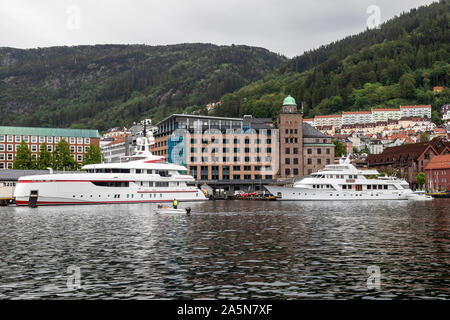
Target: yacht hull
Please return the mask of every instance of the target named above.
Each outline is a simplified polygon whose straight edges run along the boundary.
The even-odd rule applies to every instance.
[[[99,204],[149,203],[159,203],[170,202],[176,199],[179,201],[198,201],[207,200],[202,191],[195,187],[165,188],[111,187],[98,187],[87,181],[80,182],[74,181],[56,182],[36,182],[32,183],[22,182],[19,180],[15,192],[16,205],[28,205],[32,194],[37,196],[36,205],[76,205]]]
[[[357,191],[337,191],[333,190],[327,191],[302,188],[275,186],[266,186],[265,187],[271,194],[275,196],[277,200],[291,201],[295,200],[300,201],[332,201],[340,200],[338,201],[365,200],[409,200],[408,194],[412,194],[410,190],[395,190],[397,191],[389,190]]]

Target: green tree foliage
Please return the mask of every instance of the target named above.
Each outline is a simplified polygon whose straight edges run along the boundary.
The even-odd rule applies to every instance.
[[[425,185],[426,181],[426,177],[425,173],[421,172],[417,174],[416,178],[416,182],[419,186],[420,190]]]
[[[69,145],[65,139],[62,139],[56,146],[54,151],[53,152],[53,161],[52,168],[56,170],[76,170],[78,169],[78,165],[71,154],[70,151]]]
[[[336,157],[347,156],[347,152],[345,147],[343,143],[338,140],[334,140],[333,142],[335,146],[335,155],[338,156]]]
[[[91,164],[95,164],[102,163],[103,159],[101,151],[99,147],[93,144],[91,144],[87,149],[87,150],[84,156],[83,165]]]
[[[265,49],[246,46],[218,46],[210,44],[181,44],[166,46],[127,45],[106,45],[42,48],[27,50],[8,48],[0,48],[0,61],[9,61],[0,67],[0,105],[2,109],[1,125],[12,125],[85,128],[97,128],[101,130],[116,126],[130,126],[133,121],[147,117],[157,121],[175,112],[181,112],[187,107],[196,105],[200,106],[219,101],[221,97],[263,77],[267,73],[273,71],[288,59]]]
[[[420,142],[428,142],[430,141],[430,137],[429,134],[425,133],[424,133],[422,134],[421,134],[420,138]]]
[[[441,2],[414,9],[381,25],[379,29],[369,30],[305,53],[290,60],[281,67],[279,71],[268,75],[262,80],[253,83],[223,97],[222,104],[214,113],[216,115],[241,116],[248,110],[270,112],[274,119],[280,109],[281,99],[275,102],[263,99],[271,94],[292,95],[298,103],[304,102],[304,117],[308,118],[322,114],[332,114],[344,111],[367,110],[378,107],[397,107],[404,105],[432,104],[432,120],[437,124],[441,123],[439,111],[442,105],[450,102],[449,80],[450,76],[450,1]],[[433,86],[445,86],[444,91],[439,94],[433,94]]]
[[[16,169],[26,170],[33,169],[34,165],[32,158],[32,154],[28,147],[28,146],[22,139],[22,141],[18,147],[16,153],[13,165],[13,168]]]
[[[40,148],[39,157],[37,160],[37,168],[41,170],[45,170],[50,167],[51,168],[53,164],[52,154],[48,150],[46,143],[45,142],[41,144]]]

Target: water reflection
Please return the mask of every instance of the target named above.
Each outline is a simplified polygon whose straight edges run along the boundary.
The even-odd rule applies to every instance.
[[[288,202],[220,201],[188,204],[192,209],[192,215],[155,214],[153,205],[149,204],[23,208],[0,208],[0,235],[2,242],[0,249],[0,298],[89,298],[138,299],[161,298],[178,299],[223,298],[227,299],[264,298],[296,299],[309,298],[450,298],[448,273],[450,258],[448,199],[436,199],[431,202],[394,201],[364,202]],[[381,268],[381,290],[367,289],[367,266],[376,265]],[[81,290],[72,290],[67,287],[69,265],[81,268]]]

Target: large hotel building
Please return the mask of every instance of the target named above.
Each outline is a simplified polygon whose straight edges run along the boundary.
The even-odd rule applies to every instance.
[[[182,164],[188,168],[188,172],[201,183],[232,186],[236,189],[253,184],[256,190],[261,189],[262,184],[309,174],[333,162],[334,158],[334,145],[329,136],[323,134],[309,124],[303,123],[302,115],[298,110],[294,98],[289,96],[284,101],[278,118],[275,124],[272,119],[260,118],[254,118],[248,115],[241,118],[216,117],[195,115],[175,114],[170,116],[156,124],[155,142],[153,154],[165,156],[169,162]]]
[[[24,127],[18,127],[0,126],[0,169],[12,169],[17,149],[23,140],[28,146],[33,155],[37,158],[39,157],[40,145],[45,142],[49,151],[52,152],[57,144],[63,139],[67,141],[75,161],[82,163],[86,151],[90,144],[99,145],[100,135],[98,130],[76,129],[46,128]]]

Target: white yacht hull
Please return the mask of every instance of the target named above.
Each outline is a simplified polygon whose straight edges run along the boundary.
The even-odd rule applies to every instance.
[[[17,205],[28,205],[31,193],[37,191],[37,205],[70,205],[93,204],[148,203],[157,203],[170,202],[176,199],[179,201],[196,201],[207,200],[202,191],[195,187],[183,186],[185,187],[174,187],[160,188],[156,187],[148,188],[144,188],[133,185],[128,187],[102,187],[96,186],[89,181],[39,182],[19,181],[15,191],[15,198]]]
[[[356,200],[408,200],[412,191],[407,189],[403,190],[383,190],[361,191],[348,190],[344,191],[329,190],[325,191],[323,190],[300,188],[276,186],[270,186],[266,185],[265,188],[279,200],[292,201],[292,200],[305,201],[324,201],[337,200],[341,201]]]

